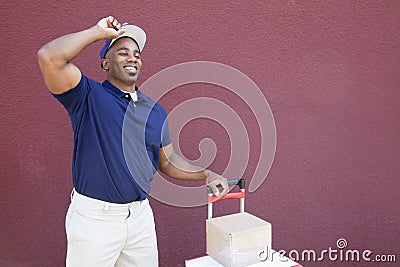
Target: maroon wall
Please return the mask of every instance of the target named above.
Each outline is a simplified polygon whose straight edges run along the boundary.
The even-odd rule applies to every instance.
[[[400,3],[396,1],[335,1],[243,1],[239,3],[212,0],[207,3],[144,1],[58,1],[50,0],[42,3],[31,1],[1,2],[0,7],[1,19],[0,68],[2,87],[0,94],[1,147],[0,170],[2,185],[0,189],[1,216],[0,266],[63,266],[66,246],[64,224],[71,186],[71,172],[72,132],[66,112],[48,93],[41,78],[36,61],[36,52],[41,45],[60,35],[86,28],[96,23],[99,18],[112,14],[121,20],[139,24],[148,32],[148,43],[144,53],[144,68],[141,81],[174,64],[197,60],[214,61],[229,65],[245,73],[259,86],[269,103],[275,118],[277,137],[277,148],[274,162],[267,179],[257,191],[247,196],[247,211],[273,223],[273,246],[278,249],[335,249],[338,238],[345,238],[350,249],[371,249],[374,253],[395,254],[400,262],[400,207],[399,203],[400,149],[400,91]],[[184,259],[202,255],[205,251],[205,207],[191,208],[173,207],[152,199],[158,232],[161,267],[183,266]],[[187,158],[197,158],[197,143],[208,134],[214,139],[218,149],[217,156],[211,168],[219,172],[226,166],[229,149],[227,134],[216,123],[211,134],[205,121],[188,123],[182,132],[182,148]],[[254,172],[261,144],[256,121],[248,108],[237,98],[220,96],[243,118],[248,118],[246,125],[249,131],[252,154],[244,177],[251,177]],[[169,112],[179,102],[197,96],[224,94],[216,85],[188,85],[189,90],[173,90],[162,101]],[[99,80],[105,79],[99,68],[98,53],[101,43],[95,43],[75,61],[87,75]],[[304,262],[304,266],[397,266],[392,264],[341,262]],[[218,205],[217,213],[224,213],[223,209],[235,210],[235,202]]]

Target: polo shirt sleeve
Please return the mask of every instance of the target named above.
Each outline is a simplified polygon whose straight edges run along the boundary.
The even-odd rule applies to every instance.
[[[61,94],[52,94],[65,108],[71,117],[72,116],[78,114],[82,109],[84,105],[91,90],[90,82],[88,78],[82,74],[81,79],[77,85],[73,88]]]
[[[167,114],[164,108],[162,108],[162,117],[163,125],[161,135],[161,143],[160,147],[164,147],[167,146],[172,143],[171,142],[169,131],[169,126]]]

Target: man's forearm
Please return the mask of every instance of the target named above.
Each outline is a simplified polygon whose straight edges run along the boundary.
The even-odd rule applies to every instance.
[[[95,41],[103,39],[104,35],[102,29],[97,25],[88,29],[78,32],[62,36],[52,41],[45,45],[40,49],[38,53],[39,57],[50,61],[54,64],[59,64],[64,65],[71,61],[81,53],[84,48],[85,48]]]
[[[205,180],[210,171],[200,167],[194,165],[185,160],[175,153],[173,153],[170,157],[168,161],[161,169],[164,173],[171,177],[178,179],[187,180]]]
[[[162,148],[160,155],[159,164],[159,170],[169,176],[176,179],[187,180],[205,180],[207,185],[210,187],[214,195],[219,196],[223,196],[229,192],[229,188],[227,179],[211,171],[194,165],[190,163],[184,159],[174,152],[172,144]]]

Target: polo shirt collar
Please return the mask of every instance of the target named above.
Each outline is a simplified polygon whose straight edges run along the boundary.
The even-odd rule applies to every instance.
[[[121,98],[125,98],[126,93],[116,87],[107,80],[105,80],[102,84],[102,86],[109,90],[115,94],[119,97]],[[137,101],[141,101],[142,100],[147,101],[147,98],[142,93],[139,89],[140,88],[136,87],[135,88],[137,95]]]

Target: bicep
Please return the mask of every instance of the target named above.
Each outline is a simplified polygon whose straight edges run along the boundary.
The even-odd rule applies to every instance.
[[[54,94],[60,94],[65,92],[75,87],[79,82],[81,78],[81,73],[78,67],[71,63],[64,64],[60,62],[55,62],[47,58],[46,55],[42,55],[39,51],[38,56],[39,65],[46,85],[49,90]]]

